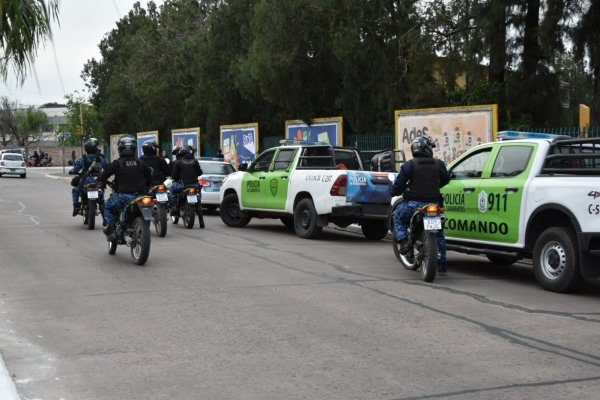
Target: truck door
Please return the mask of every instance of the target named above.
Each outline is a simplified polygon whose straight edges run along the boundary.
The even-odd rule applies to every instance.
[[[256,160],[252,163],[243,177],[241,190],[242,206],[246,208],[265,208],[265,194],[268,189],[268,185],[266,180],[269,169],[277,149],[275,148],[266,151],[259,155]]]
[[[267,176],[267,189],[265,192],[265,207],[269,209],[279,210],[283,210],[286,204],[289,184],[289,178],[291,173],[292,161],[294,160],[297,149],[293,148],[281,148],[277,154],[271,170]]]
[[[445,213],[447,220],[444,226],[446,236],[453,238],[472,239],[479,240],[479,233],[477,229],[478,211],[478,194],[482,179],[483,174],[489,164],[488,161],[492,151],[492,147],[485,147],[481,149],[470,153],[460,159],[450,167],[449,171],[452,178],[448,184],[441,190],[444,198]]]
[[[533,144],[517,143],[507,143],[495,149],[492,158],[492,169],[486,172],[482,180],[477,193],[479,208],[478,230],[480,238],[483,240],[504,243],[516,243],[518,239],[521,211],[522,198],[525,184],[529,173],[532,156],[535,152],[537,146]]]

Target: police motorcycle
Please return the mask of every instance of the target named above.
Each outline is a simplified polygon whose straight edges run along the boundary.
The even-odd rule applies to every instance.
[[[182,218],[184,225],[188,230],[193,228],[198,207],[201,207],[200,200],[200,188],[192,187],[185,187],[182,192],[178,196],[176,206],[170,210],[170,216],[173,224],[178,224],[180,217]]]
[[[438,235],[442,230],[445,219],[443,214],[444,208],[435,204],[428,204],[417,208],[411,216],[407,229],[407,237],[408,251],[401,252],[401,245],[397,239],[394,220],[394,216],[403,200],[403,195],[391,199],[392,205],[389,212],[388,225],[393,237],[392,243],[395,256],[406,269],[413,271],[420,269],[422,279],[427,282],[431,282],[435,279],[438,269]],[[398,164],[405,162],[406,158],[403,150],[391,150],[378,151],[371,159],[371,171],[388,172],[388,178],[391,183],[396,179],[396,173],[391,171],[396,171]]]
[[[408,251],[401,253],[399,244],[395,237],[394,220],[393,216],[402,201],[402,195],[395,201],[390,213],[389,225],[394,238],[392,241],[394,254],[400,262],[406,269],[414,271],[420,269],[422,279],[427,282],[433,282],[436,276],[438,268],[438,245],[437,236],[441,232],[445,218],[443,214],[444,208],[434,204],[429,204],[417,208],[411,217],[407,229]]]
[[[88,226],[88,230],[94,230],[95,226],[95,217],[100,214],[103,215],[104,208],[103,197],[103,188],[98,185],[95,181],[98,174],[102,172],[102,165],[95,159],[83,175],[77,175],[71,182],[72,185],[78,188],[78,190],[81,194],[81,206],[78,212],[83,218],[83,224]],[[91,175],[94,180],[93,182],[85,183]]]
[[[146,195],[142,195],[134,198],[121,208],[115,224],[115,238],[108,241],[108,253],[114,256],[118,245],[125,245],[130,248],[131,256],[136,265],[144,265],[148,258],[150,250],[151,239],[150,234],[150,223],[153,219],[153,209],[155,204],[155,200],[152,196]],[[111,180],[105,183],[112,188],[114,184]]]
[[[152,196],[154,200],[154,204],[152,212],[152,221],[156,232],[159,237],[163,237],[166,236],[167,230],[167,219],[169,200],[166,185],[162,184],[163,185],[155,185],[150,188],[149,196]]]

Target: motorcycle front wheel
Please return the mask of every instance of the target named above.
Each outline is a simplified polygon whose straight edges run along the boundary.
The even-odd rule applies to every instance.
[[[437,236],[436,232],[428,231],[423,231],[422,242],[422,247],[421,272],[423,280],[427,282],[433,282],[437,273],[438,263],[438,251]]]
[[[166,236],[167,230],[167,212],[165,206],[161,204],[157,204],[154,209],[153,216],[153,221],[157,235],[160,237]]]
[[[148,259],[150,248],[150,230],[149,225],[150,221],[146,221],[140,216],[135,219],[133,223],[133,229],[130,246],[131,248],[131,255],[134,261],[138,265],[143,265]]]
[[[389,220],[390,231],[392,232],[392,244],[394,253],[397,259],[398,259],[405,269],[413,271],[418,269],[419,265],[416,261],[414,256],[414,252],[412,249],[407,253],[403,255],[400,251],[400,243],[397,242],[396,237],[394,223],[392,216],[391,218],[392,213],[391,212]]]
[[[108,252],[110,255],[114,255],[116,253],[117,245],[117,240],[112,240],[114,241],[107,241],[108,245]]]
[[[96,200],[89,200],[88,203],[87,214],[88,224],[88,230],[94,230],[95,226],[96,205]]]

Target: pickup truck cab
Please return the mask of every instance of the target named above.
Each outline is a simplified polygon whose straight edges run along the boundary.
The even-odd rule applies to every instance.
[[[564,292],[576,289],[583,279],[600,277],[600,138],[586,139],[575,139],[553,135],[517,132],[498,132],[502,140],[477,146],[451,163],[448,168],[452,178],[449,184],[442,189],[446,216],[445,231],[449,250],[472,254],[485,254],[492,263],[508,265],[522,258],[531,258],[536,279],[543,288],[553,291]]]
[[[345,227],[353,223],[360,224],[363,234],[369,239],[378,240],[386,236],[388,231],[387,216],[391,200],[390,191],[391,183],[387,173],[364,171],[358,151],[352,148],[336,147],[324,143],[289,141],[282,141],[282,145],[263,151],[251,165],[241,164],[238,172],[228,175],[221,188],[221,218],[226,225],[234,227],[243,227],[253,218],[278,218],[301,238],[316,238],[324,227],[330,223]]]

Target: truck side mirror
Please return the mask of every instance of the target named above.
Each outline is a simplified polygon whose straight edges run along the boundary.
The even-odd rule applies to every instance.
[[[243,163],[238,166],[238,171],[247,171],[248,169],[248,165],[247,163]]]

